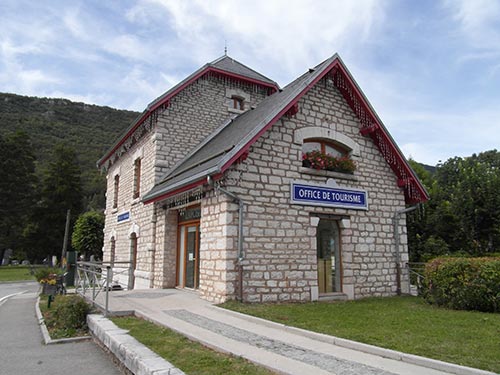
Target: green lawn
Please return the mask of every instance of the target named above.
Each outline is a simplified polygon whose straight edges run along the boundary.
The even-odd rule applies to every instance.
[[[15,281],[34,280],[34,276],[30,274],[30,268],[25,266],[0,266],[0,281]]]
[[[372,298],[355,301],[326,303],[282,304],[243,304],[233,301],[220,305],[225,308],[285,324],[391,349],[500,373],[500,314],[448,310],[433,307],[416,297],[394,297],[390,298]]]
[[[219,353],[207,348],[200,344],[189,340],[185,337],[163,327],[160,327],[147,321],[133,317],[123,317],[121,318],[112,318],[112,321],[121,328],[129,330],[132,336],[178,368],[190,375],[227,375],[231,374],[246,375],[268,375],[275,374],[266,369],[255,365],[241,358]]]

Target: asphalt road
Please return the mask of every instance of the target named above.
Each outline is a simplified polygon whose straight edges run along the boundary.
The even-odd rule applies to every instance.
[[[59,375],[83,374],[88,375],[121,375],[120,371],[106,354],[93,341],[86,341],[75,343],[44,345],[40,329],[37,323],[35,312],[35,305],[38,287],[37,283],[0,283],[0,300],[6,296],[25,291],[25,293],[19,294],[3,300],[0,304],[0,375],[40,375],[44,374]]]
[[[0,301],[5,297],[14,294],[22,292],[35,292],[39,289],[39,284],[35,281],[27,281],[25,282],[4,282],[0,283]]]

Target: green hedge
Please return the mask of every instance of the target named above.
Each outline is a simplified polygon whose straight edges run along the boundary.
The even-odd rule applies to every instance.
[[[465,310],[474,310],[488,312],[500,312],[500,257],[491,257],[487,258],[437,258],[427,264],[425,271],[425,279],[423,293],[424,297],[429,303],[454,309]]]

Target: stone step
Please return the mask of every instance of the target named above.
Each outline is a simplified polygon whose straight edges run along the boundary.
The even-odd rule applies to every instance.
[[[320,294],[319,297],[319,301],[344,301],[348,299],[346,294],[338,292],[333,292],[335,293],[330,293]]]

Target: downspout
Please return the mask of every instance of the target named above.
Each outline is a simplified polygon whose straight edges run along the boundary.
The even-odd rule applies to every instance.
[[[220,191],[232,199],[236,203],[238,203],[238,257],[237,261],[238,273],[238,300],[243,302],[243,266],[242,261],[244,260],[243,251],[243,225],[244,203],[242,199],[233,193],[226,190],[220,187],[215,185],[211,176],[208,176],[207,181],[209,185],[213,187],[216,191]]]
[[[396,266],[396,273],[397,291],[397,295],[400,296],[401,294],[401,264],[400,249],[399,251],[400,245],[399,222],[401,215],[415,210],[419,205],[415,205],[395,212],[393,218],[392,217],[393,222],[394,232],[395,244]]]
[[[156,204],[153,204],[153,213],[151,221],[152,225],[152,245],[150,251],[152,252],[151,255],[151,263],[150,284],[150,288],[154,288],[154,283],[156,256],[156,233],[157,213],[157,209]]]

